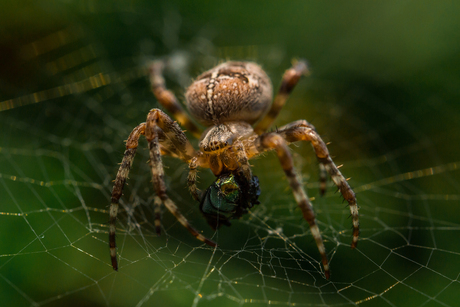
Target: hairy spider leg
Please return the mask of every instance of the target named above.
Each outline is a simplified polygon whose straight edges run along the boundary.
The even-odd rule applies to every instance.
[[[302,75],[306,75],[310,73],[309,72],[306,60],[300,60],[295,62],[292,67],[285,72],[282,79],[281,85],[277,94],[274,99],[270,109],[266,114],[257,124],[254,128],[256,134],[260,135],[268,130],[280,112],[282,108],[286,102],[290,94],[300,79]]]
[[[196,201],[200,201],[202,193],[202,191],[198,189],[196,185],[197,177],[198,169],[197,171],[198,166],[203,166],[203,164],[207,163],[203,153],[201,152],[200,152],[192,158],[189,164],[189,172],[187,180],[189,190],[192,196]]]
[[[144,134],[146,125],[145,123],[142,123],[133,129],[126,142],[126,151],[124,152],[124,156],[118,171],[113,188],[112,192],[110,209],[109,210],[109,245],[112,265],[114,270],[118,271],[118,264],[116,254],[116,224],[119,202],[119,200],[122,195],[122,191],[129,174],[138,145],[138,141],[141,134]]]
[[[243,142],[239,141],[237,141],[232,147],[233,152],[236,154],[236,157],[239,165],[239,169],[248,182],[250,182],[252,177],[252,173],[248,160]]]
[[[320,195],[322,196],[325,194],[327,186],[327,172],[325,167],[323,163],[318,158],[319,174],[319,183]],[[316,131],[315,127],[310,123],[305,120],[297,120],[293,122],[283,126],[276,131],[282,135],[283,135],[283,132],[291,130],[297,127],[307,127]]]
[[[188,231],[199,240],[211,246],[215,247],[217,244],[204,236],[197,231],[180,212],[178,208],[170,198],[168,197],[164,180],[164,171],[161,156],[161,150],[158,135],[158,128],[161,129],[174,145],[182,153],[184,161],[190,161],[195,152],[193,148],[178,124],[162,111],[158,109],[152,109],[147,116],[145,132],[145,136],[148,142],[150,158],[149,164],[151,169],[153,185],[157,195],[165,206]]]
[[[193,123],[191,119],[184,109],[178,101],[176,97],[171,91],[167,90],[163,76],[163,72],[165,64],[164,61],[158,60],[152,63],[149,69],[149,74],[151,86],[151,90],[157,99],[159,103],[165,107],[174,117],[177,120],[190,132],[197,138],[199,138],[201,134],[201,129]]]
[[[166,155],[183,160],[186,163],[190,158],[189,154],[187,153],[187,146],[192,146],[190,145],[180,147],[176,147],[171,139],[167,136],[163,130],[157,127],[158,138],[160,145],[160,151],[161,155]],[[156,232],[158,236],[161,235],[161,209],[162,201],[158,196],[154,196],[154,213],[155,219],[154,223]],[[190,154],[193,152],[193,148],[190,148],[188,151]],[[172,139],[175,139],[174,134],[172,132]]]
[[[175,122],[161,110],[154,109],[149,112],[147,123],[142,123],[133,129],[126,143],[126,150],[121,164],[116,177],[112,193],[111,203],[109,211],[110,216],[109,221],[109,245],[112,265],[115,270],[118,270],[118,264],[116,256],[116,224],[119,202],[122,195],[122,191],[124,186],[134,159],[135,154],[138,147],[138,142],[141,135],[145,135],[149,143],[150,153],[150,161],[155,189],[161,191],[154,198],[154,204],[155,226],[156,232],[159,236],[161,232],[161,203],[165,204],[166,208],[198,239],[212,246],[217,246],[214,242],[206,238],[200,234],[191,226],[175,205],[167,196],[162,198],[160,194],[165,194],[166,190],[164,185],[163,176],[164,171],[162,166],[161,159],[158,155],[171,155],[188,163],[196,153],[194,149],[177,123]]]
[[[293,159],[287,143],[282,136],[275,132],[270,133],[266,133],[258,137],[255,142],[255,146],[259,153],[269,150],[275,150],[279,160],[288,180],[297,203],[302,212],[304,219],[308,222],[311,233],[316,243],[317,247],[322,259],[322,262],[326,279],[330,278],[330,272],[328,260],[325,248],[321,234],[316,222],[314,211],[305,191],[300,182],[293,165]]]
[[[161,207],[162,203],[161,199],[157,196],[155,194],[154,199],[154,215],[155,219],[154,221],[155,229],[157,236],[160,236],[161,234]]]
[[[322,162],[318,160],[318,164],[320,172],[319,173],[319,183],[320,195],[323,196],[324,196],[326,191],[327,185],[327,171],[325,166]]]
[[[154,128],[157,135],[160,147],[160,155],[168,155],[182,160],[188,162],[195,153],[194,149],[177,123],[172,121],[167,115],[160,110],[158,110],[162,115],[163,119],[161,125]],[[155,229],[158,236],[161,235],[161,207],[162,201],[157,195],[154,199],[154,203]]]
[[[290,143],[298,141],[307,141],[311,142],[316,154],[318,161],[323,165],[333,181],[340,191],[342,195],[348,203],[353,221],[353,236],[351,248],[356,248],[358,241],[360,232],[359,227],[359,219],[358,208],[355,195],[348,183],[331,158],[326,145],[316,131],[309,126],[295,125],[294,125],[285,129],[278,132],[286,141]]]

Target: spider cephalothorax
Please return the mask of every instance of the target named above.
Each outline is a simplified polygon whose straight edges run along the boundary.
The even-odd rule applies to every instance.
[[[161,104],[194,136],[200,138],[199,150],[194,149],[179,124],[159,109],[153,109],[148,113],[146,122],[142,123],[133,129],[126,143],[126,150],[114,184],[110,213],[109,243],[113,269],[119,269],[116,254],[115,230],[119,199],[137,149],[140,136],[144,135],[148,143],[150,158],[149,164],[156,193],[155,202],[155,224],[157,234],[161,232],[160,207],[162,203],[193,236],[209,245],[215,247],[216,243],[208,239],[191,226],[168,195],[164,179],[164,173],[161,155],[169,155],[180,159],[189,165],[188,185],[193,198],[200,202],[200,208],[210,226],[215,229],[222,225],[230,225],[230,219],[239,218],[257,203],[260,192],[258,178],[252,175],[248,160],[268,151],[275,151],[304,218],[309,224],[310,230],[320,252],[326,278],[330,276],[329,266],[325,249],[310,201],[293,167],[293,160],[288,147],[291,142],[306,141],[311,143],[315,151],[320,168],[321,194],[325,191],[326,172],[330,175],[349,205],[353,221],[353,238],[351,247],[356,248],[359,235],[358,209],[354,193],[332,160],[325,144],[312,125],[305,120],[299,120],[279,128],[273,132],[267,132],[283,106],[292,90],[302,75],[308,73],[306,61],[298,61],[284,75],[278,92],[272,103],[272,88],[271,81],[261,67],[251,62],[225,62],[202,74],[190,85],[185,94],[187,108],[194,118],[207,128],[202,133],[200,128],[192,122],[175,97],[173,93],[166,89],[162,73],[165,62],[157,61],[150,66],[150,78],[153,93]],[[217,179],[203,194],[196,186],[197,171],[198,167],[211,169]]]

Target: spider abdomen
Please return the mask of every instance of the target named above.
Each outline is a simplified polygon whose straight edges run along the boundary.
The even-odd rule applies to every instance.
[[[261,116],[265,114],[271,104],[272,96],[272,85],[270,79],[260,66],[251,62],[226,62],[202,74],[188,87],[186,94],[187,106],[191,114],[204,125],[211,126],[217,122],[236,121],[243,121],[253,125]]]

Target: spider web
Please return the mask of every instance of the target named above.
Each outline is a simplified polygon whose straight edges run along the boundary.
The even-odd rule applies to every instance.
[[[343,306],[358,305],[381,306],[457,306],[460,264],[459,229],[460,169],[459,148],[458,70],[450,63],[456,63],[459,27],[454,8],[418,6],[415,17],[411,15],[414,1],[369,5],[344,17],[342,7],[303,6],[303,2],[280,5],[276,2],[258,16],[255,3],[246,8],[249,21],[240,21],[239,5],[225,6],[206,4],[206,8],[194,9],[187,4],[153,4],[113,2],[105,6],[89,1],[78,4],[61,3],[21,8],[7,7],[1,41],[0,118],[0,234],[0,301],[16,306],[74,306],[89,305],[132,306],[175,305],[186,306]],[[163,212],[162,237],[155,236],[152,188],[145,140],[142,140],[121,203],[117,232],[119,272],[112,271],[108,248],[108,208],[113,181],[124,150],[123,142],[135,126],[144,120],[149,109],[158,106],[148,87],[145,66],[152,58],[166,56],[173,60],[166,79],[169,87],[179,96],[192,77],[226,58],[255,60],[262,64],[277,85],[291,58],[306,55],[312,63],[314,74],[300,82],[276,123],[280,125],[304,118],[313,123],[328,145],[335,160],[357,194],[360,210],[361,236],[357,250],[350,250],[352,229],[347,206],[331,183],[325,196],[319,198],[317,163],[308,143],[292,147],[298,171],[313,202],[330,261],[331,279],[325,281],[319,255],[306,223],[301,216],[276,157],[272,153],[251,162],[262,186],[261,204],[232,225],[213,233],[186,189],[187,167],[181,162],[165,156],[166,178],[171,198],[195,227],[220,244],[216,250],[194,239],[167,211]],[[204,169],[199,175],[202,190],[213,181],[213,175]],[[275,12],[287,24],[279,25],[269,18]],[[311,17],[296,20],[300,11]],[[298,37],[308,37],[307,42],[299,42]],[[419,18],[429,26],[417,24]]]

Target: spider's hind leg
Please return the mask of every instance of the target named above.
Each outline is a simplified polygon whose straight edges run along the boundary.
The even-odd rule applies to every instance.
[[[157,60],[152,63],[149,68],[149,74],[151,86],[152,91],[159,103],[163,106],[189,131],[196,137],[199,138],[201,134],[201,129],[193,123],[189,116],[178,101],[175,95],[171,91],[167,90],[163,76],[163,72],[165,64],[165,61]]]
[[[310,73],[309,72],[306,60],[299,60],[293,64],[293,66],[284,73],[279,90],[273,101],[272,105],[270,109],[267,113],[257,124],[254,129],[256,134],[260,135],[268,130],[278,115],[282,108],[286,102],[290,94],[296,85],[299,81],[302,75],[306,75]]]

